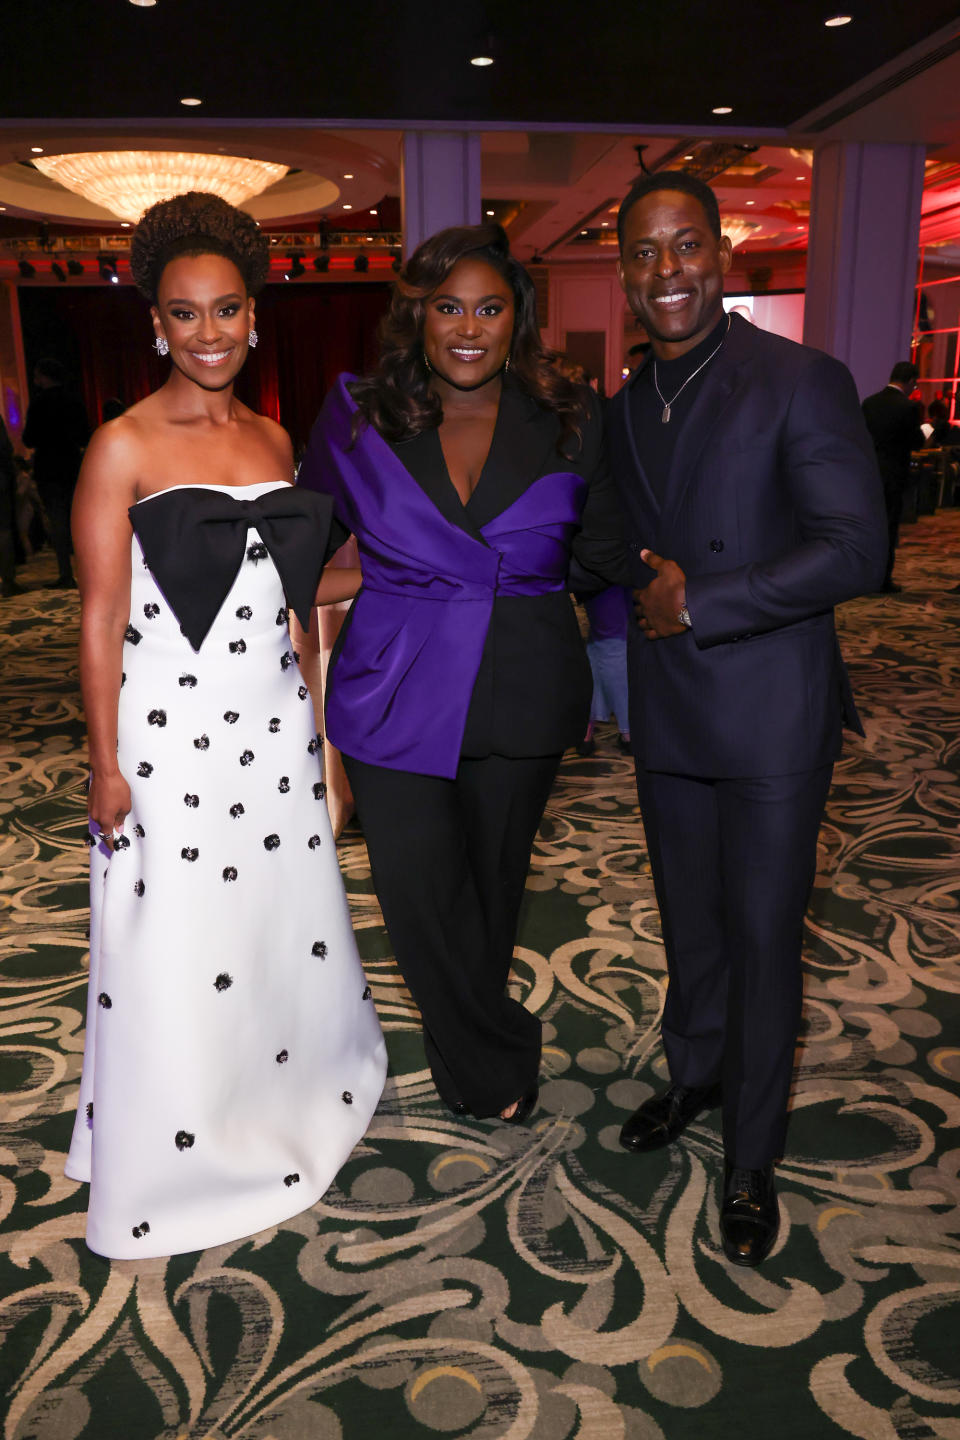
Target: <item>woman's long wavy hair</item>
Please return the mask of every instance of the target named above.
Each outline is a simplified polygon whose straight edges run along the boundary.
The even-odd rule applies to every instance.
[[[543,347],[537,322],[535,285],[525,268],[510,254],[508,237],[501,225],[488,223],[443,229],[424,241],[412,254],[397,279],[389,309],[379,328],[381,352],[376,371],[348,386],[359,410],[358,425],[366,421],[390,442],[409,439],[442,423],[442,403],[430,388],[430,375],[422,343],[427,300],[440,288],[458,262],[469,257],[487,262],[510,284],[516,309],[506,379],[558,416],[562,427],[557,449],[567,453],[579,447],[586,410],[584,391],[554,367],[554,355]]]

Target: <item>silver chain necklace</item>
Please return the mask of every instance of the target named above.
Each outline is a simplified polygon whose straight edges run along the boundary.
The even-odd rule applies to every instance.
[[[670,423],[672,407],[688,384],[699,374],[718,352],[726,339],[730,324],[730,319],[728,315],[726,328],[720,342],[701,364],[682,384],[670,401],[667,401],[660,391],[657,374],[657,363],[654,359],[653,370],[654,387],[663,407],[661,417],[661,423],[666,424]]]

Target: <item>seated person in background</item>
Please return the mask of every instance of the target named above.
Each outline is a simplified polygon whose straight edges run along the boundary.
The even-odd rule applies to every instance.
[[[927,413],[932,429],[927,441],[930,446],[940,448],[960,445],[960,426],[951,423],[949,417],[949,408],[945,400],[937,398],[930,402]]]

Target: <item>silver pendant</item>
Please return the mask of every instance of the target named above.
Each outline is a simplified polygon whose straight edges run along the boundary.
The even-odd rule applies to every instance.
[[[664,424],[670,423],[671,417],[671,406],[669,403],[664,406],[661,417],[661,423]]]

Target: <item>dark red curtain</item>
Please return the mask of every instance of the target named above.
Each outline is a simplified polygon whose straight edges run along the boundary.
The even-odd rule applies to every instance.
[[[389,302],[390,284],[303,284],[267,285],[256,302],[256,327],[261,343],[249,358],[237,385],[237,395],[255,410],[279,420],[289,432],[297,452],[306,444],[312,424],[327,391],[340,372],[363,373],[373,367],[377,356],[376,327]]]
[[[280,421],[289,430],[297,452],[304,446],[325,393],[342,370],[360,373],[372,367],[376,356],[376,326],[389,301],[390,286],[386,283],[291,284],[267,286],[257,301],[258,348],[250,356],[237,385],[237,395],[254,409]],[[92,424],[100,424],[103,401],[114,396],[128,406],[164,382],[170,362],[159,358],[152,347],[152,328],[146,303],[131,287],[24,287],[18,291],[28,374],[39,359],[49,355],[62,360],[82,397]]]
[[[80,288],[20,287],[18,294],[28,378],[39,358],[52,357],[61,361],[84,402],[92,426],[100,424],[104,400],[115,396],[128,406],[162,384],[168,369],[152,348],[152,327],[147,306],[137,292],[128,287]]]

